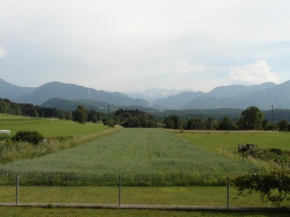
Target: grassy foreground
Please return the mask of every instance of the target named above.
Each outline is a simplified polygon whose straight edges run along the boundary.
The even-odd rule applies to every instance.
[[[227,202],[226,195],[226,187],[128,187],[124,186],[121,191],[121,204],[135,204],[158,205],[177,205],[200,206],[214,206],[225,207]],[[98,186],[49,187],[47,186],[20,186],[19,203],[69,203],[92,204],[119,204],[119,191],[118,187]],[[274,207],[274,205],[268,202],[261,202],[258,193],[254,192],[246,197],[242,196],[238,196],[237,190],[233,187],[230,188],[230,207]],[[0,203],[15,203],[15,187],[9,186],[0,186]],[[281,206],[290,206],[289,202],[285,201]]]
[[[185,141],[166,131],[158,129],[123,129],[123,130],[109,136],[103,137],[81,146],[41,157],[41,158],[21,160],[1,166],[0,171],[4,172],[8,171],[23,174],[33,173],[44,174],[77,174],[83,177],[90,176],[94,176],[109,177],[121,174],[134,184],[149,182],[148,177],[158,177],[161,179],[152,180],[152,185],[206,185],[215,184],[224,185],[226,176],[231,176],[237,174],[259,171],[260,167],[238,160],[230,159],[226,157],[216,154],[197,146],[185,142]]]
[[[208,217],[268,217],[288,217],[290,213],[249,213],[241,212],[243,213],[225,212],[196,212],[174,211],[146,210],[124,210],[102,209],[54,209],[32,208],[10,208],[0,207],[0,212],[3,216],[8,217],[55,217],[84,217],[82,216],[91,217],[100,217],[98,216],[107,217],[161,217],[201,217],[199,216]]]

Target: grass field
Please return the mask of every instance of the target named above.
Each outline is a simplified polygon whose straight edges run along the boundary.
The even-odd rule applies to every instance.
[[[122,174],[122,204],[154,204],[220,206],[225,206],[226,198],[225,177],[240,174],[264,171],[264,167],[254,163],[231,158],[221,154],[221,148],[236,148],[238,143],[253,143],[266,148],[271,148],[275,144],[277,148],[289,150],[287,143],[290,138],[289,133],[268,132],[185,132],[181,134],[176,131],[172,133],[161,129],[125,129],[77,147],[60,151],[55,153],[32,159],[24,159],[0,166],[0,170],[2,174],[7,172],[20,173],[20,202],[77,203],[118,203],[118,174]],[[172,212],[145,210],[89,210],[61,209],[30,209],[14,208],[10,209],[0,208],[6,216],[33,216],[47,216],[51,215],[64,216],[200,216],[288,216],[275,214],[227,213]],[[45,126],[46,135],[55,136],[55,132],[60,131],[58,136],[75,135],[76,132],[88,132],[76,130],[80,127],[95,127],[95,124],[88,124],[84,125],[66,121],[28,118],[16,119],[11,116],[1,115],[0,123],[10,124],[12,130],[27,124],[28,128]],[[244,207],[251,206],[273,206],[268,203],[262,203],[257,194],[246,197],[237,197],[237,191],[231,187],[231,205]],[[2,185],[0,180],[0,202],[15,202],[15,187]],[[50,177],[56,177],[61,179],[58,185],[65,183],[69,186],[55,186],[51,181]],[[68,184],[71,180],[66,177],[76,178],[77,183]],[[60,122],[67,126],[62,128]],[[99,184],[93,181],[100,179]],[[83,183],[87,178],[88,184]],[[16,179],[12,175],[13,179],[12,184]],[[89,179],[93,177],[98,179]]]
[[[259,166],[249,163],[231,159],[209,151],[197,146],[188,143],[169,132],[159,129],[125,129],[111,135],[72,149],[69,149],[39,158],[23,160],[1,166],[0,171],[11,171],[24,174],[27,173],[49,174],[53,173],[66,174],[72,174],[102,176],[116,175],[120,173],[124,176],[128,176],[129,181],[138,178],[142,183],[142,178],[155,177],[160,177],[165,179],[159,184],[176,184],[185,185],[184,180],[189,179],[186,183],[190,185],[199,184],[207,185],[212,184],[220,184],[224,185],[224,177],[251,172],[256,172],[260,170]],[[184,181],[179,182],[179,176]]]
[[[87,135],[99,132],[108,128],[102,124],[98,124],[90,123],[82,124],[71,121],[66,120],[62,120],[50,118],[51,119],[45,118],[33,118],[20,116],[1,114],[0,117],[0,129],[7,129],[11,131],[11,135],[13,135],[17,132],[22,130],[33,131],[37,131],[41,133],[46,137],[68,136],[75,135]]]
[[[227,202],[226,195],[226,187],[201,187],[197,186],[191,187],[137,187],[123,186],[121,192],[121,204],[135,204],[158,205],[177,205],[200,206],[225,207]],[[40,186],[20,186],[19,203],[61,203],[100,204],[119,204],[119,199],[118,195],[119,191],[118,187],[102,186],[69,186],[65,187],[61,186],[56,187]],[[273,207],[274,205],[268,202],[261,202],[258,194],[255,192],[247,197],[239,196],[236,190],[233,186],[230,190],[230,207]],[[11,203],[15,202],[15,187],[9,186],[0,186],[0,203]],[[289,206],[289,202],[285,201],[281,206]]]
[[[233,148],[237,150],[238,144],[257,144],[260,150],[261,149],[276,148],[286,150],[290,150],[290,133],[286,132],[268,131],[237,131],[239,132],[231,131],[227,132],[221,131],[189,131],[190,132],[184,131],[182,134],[178,131],[171,131],[177,136],[187,141],[188,142],[207,150],[217,153],[221,153],[221,148],[229,149]]]
[[[48,143],[42,143],[36,146],[26,143],[16,143],[15,145],[5,141],[11,137],[4,135],[0,135],[0,164],[4,164],[22,159],[26,159],[35,158],[60,151],[64,149],[69,149],[110,134],[122,129],[119,125],[114,128],[109,129],[102,124],[88,123],[82,124],[71,121],[45,118],[34,118],[12,115],[0,114],[0,129],[7,129],[11,130],[12,135],[21,130],[32,131],[37,131],[43,134],[48,139]]]

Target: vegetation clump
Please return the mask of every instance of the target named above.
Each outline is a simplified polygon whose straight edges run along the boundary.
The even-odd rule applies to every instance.
[[[139,109],[133,110],[128,110],[118,109],[115,113],[115,122],[124,127],[135,128],[153,128],[157,127],[157,122],[153,116],[146,112],[138,110]]]
[[[237,176],[231,179],[236,187],[240,195],[246,196],[246,195],[250,194],[255,191],[260,193],[260,198],[262,202],[270,201],[278,207],[279,207],[281,203],[285,200],[290,201],[290,171],[284,170],[279,171],[274,171],[267,174],[254,174]]]
[[[44,138],[41,133],[40,133],[36,131],[20,131],[18,132],[10,139],[14,142],[26,142],[30,143],[34,145],[38,145]]]

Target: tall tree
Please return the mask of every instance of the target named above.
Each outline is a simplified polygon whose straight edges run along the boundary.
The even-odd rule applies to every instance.
[[[84,106],[81,105],[80,104],[74,112],[74,121],[80,122],[81,123],[85,123],[87,119],[87,113],[88,113],[86,109],[85,110]]]
[[[225,116],[219,121],[218,125],[218,129],[221,130],[232,130],[234,128],[234,124],[233,120],[229,117],[228,116]]]
[[[181,121],[179,116],[175,115],[169,115],[171,116],[166,117],[164,121],[164,123],[166,127],[167,128],[176,129],[180,129]]]
[[[250,106],[252,107],[249,107],[241,113],[241,116],[239,122],[240,128],[246,130],[260,130],[262,129],[262,125],[264,118],[263,119],[263,114],[260,109],[254,106]]]
[[[282,120],[278,123],[279,129],[279,131],[287,131],[288,130],[288,126],[289,124],[287,120]]]

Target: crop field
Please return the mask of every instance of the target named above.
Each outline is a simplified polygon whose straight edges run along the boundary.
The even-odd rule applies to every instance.
[[[46,137],[68,136],[75,135],[86,135],[98,132],[108,128],[102,124],[98,124],[90,123],[82,124],[71,121],[55,119],[51,118],[52,119],[44,118],[34,118],[19,116],[12,115],[0,114],[0,129],[7,129],[11,131],[11,135],[13,135],[17,132],[22,130],[35,131],[35,130],[41,133]]]
[[[256,172],[263,169],[256,165],[238,160],[231,159],[216,153],[211,152],[187,142],[164,130],[158,129],[124,129],[116,133],[72,149],[65,150],[38,158],[21,160],[1,166],[0,171],[4,172],[9,171],[25,174],[33,173],[42,174],[66,174],[107,177],[121,174],[131,180],[138,178],[140,180],[144,177],[160,177],[165,179],[161,184],[175,185],[174,184],[186,185],[202,184],[206,185],[215,184],[224,184],[224,177],[239,174]],[[172,179],[172,177],[177,177],[173,183],[167,179]],[[183,176],[183,181],[177,179]]]

